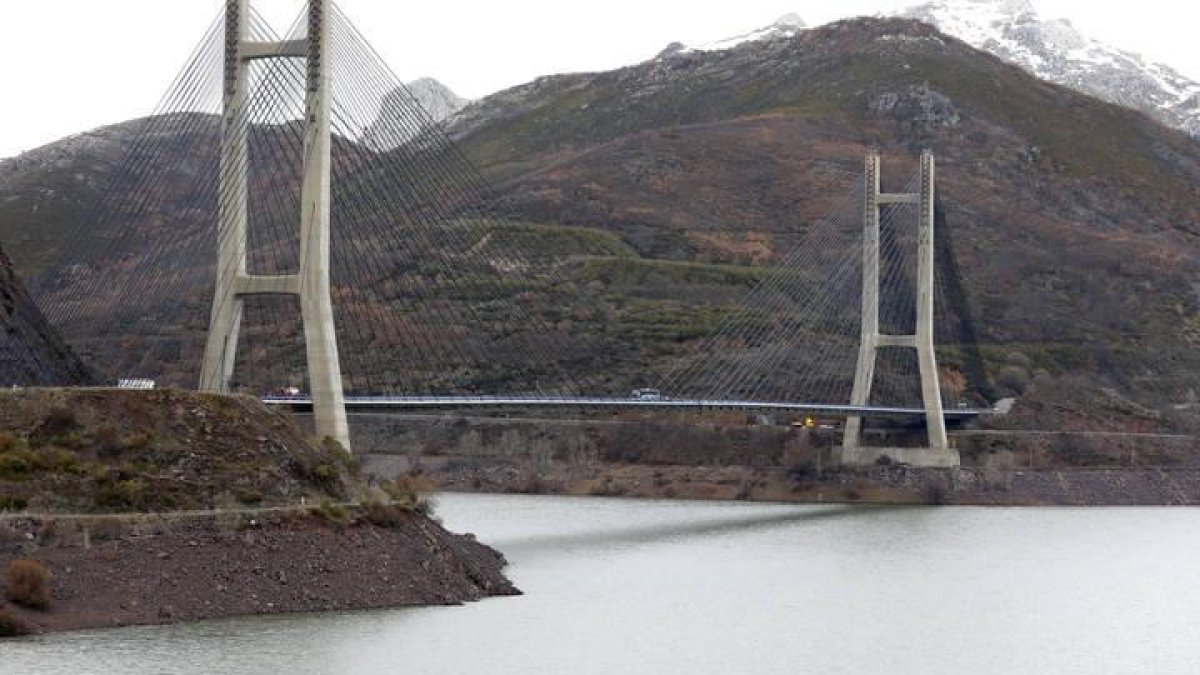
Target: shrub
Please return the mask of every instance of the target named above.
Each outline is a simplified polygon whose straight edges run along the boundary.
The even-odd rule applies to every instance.
[[[24,511],[29,504],[25,498],[4,494],[0,494],[0,512],[7,511]]]
[[[238,503],[244,506],[254,506],[262,504],[265,498],[261,491],[252,488],[242,487],[234,488],[234,496]]]
[[[33,609],[43,610],[49,607],[51,599],[50,581],[53,575],[42,563],[32,560],[21,559],[10,562],[6,571],[7,597],[16,604]]]
[[[338,473],[335,467],[328,464],[321,464],[314,470],[313,475],[314,479],[323,487],[329,487],[335,484],[338,478]]]
[[[78,464],[78,456],[70,450],[53,446],[40,449],[35,457],[35,466],[40,469],[57,473],[74,471]]]
[[[429,515],[433,512],[433,506],[427,495],[433,488],[431,481],[412,475],[405,475],[391,481],[383,481],[379,486],[396,505],[402,508]]]
[[[22,481],[28,479],[34,471],[37,461],[37,455],[25,447],[11,450],[0,454],[0,479],[15,481]]]
[[[26,440],[8,431],[0,431],[0,453],[7,453],[13,451],[28,449],[28,444]]]
[[[93,441],[96,453],[100,456],[112,458],[119,457],[125,449],[115,428],[109,425],[105,425],[96,430],[93,435]]]
[[[388,504],[376,501],[367,501],[362,504],[364,517],[369,522],[377,526],[388,528],[398,526],[402,521],[404,516],[402,508],[393,504]]]
[[[126,450],[139,451],[143,451],[151,447],[152,443],[151,437],[143,433],[134,433],[122,439],[121,444]]]
[[[350,521],[350,514],[348,509],[345,505],[331,503],[329,500],[323,500],[319,506],[312,510],[312,512],[335,524],[344,524]]]
[[[141,479],[135,479],[114,481],[107,477],[97,487],[95,499],[95,506],[120,510],[135,509],[141,508],[145,501],[146,485]]]
[[[1017,366],[1006,366],[999,371],[995,378],[996,383],[1010,393],[1019,394],[1023,393],[1030,383],[1030,375],[1026,370]]]
[[[41,433],[50,436],[64,434],[74,429],[77,423],[74,410],[66,407],[58,406],[51,409],[42,424],[40,429]]]
[[[28,635],[32,632],[24,622],[8,613],[4,608],[0,608],[0,638],[20,637]]]
[[[341,457],[349,457],[350,455],[349,451],[338,441],[332,437],[326,436],[320,441],[320,446],[327,451]]]

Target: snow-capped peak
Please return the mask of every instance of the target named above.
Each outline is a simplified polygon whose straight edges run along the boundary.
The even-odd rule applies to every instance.
[[[1031,0],[930,0],[888,15],[920,20],[933,25],[943,32],[1027,70],[1040,78],[1076,89],[1108,101],[1140,110],[1200,139],[1200,85],[1165,65],[1148,62],[1140,56],[1087,37],[1065,19],[1042,20]],[[792,13],[761,29],[726,39],[698,45],[671,44],[660,56],[729,49],[750,42],[791,38],[808,28],[799,15]]]
[[[1043,20],[1029,0],[936,0],[900,11],[895,15],[931,23],[946,33],[1022,67],[1043,79],[1065,85],[1109,101],[1141,110],[1176,128],[1200,137],[1200,85],[1162,64],[1148,63],[1140,56],[1084,36],[1066,19]]]
[[[672,53],[684,53],[696,51],[718,51],[732,48],[744,43],[767,40],[784,39],[793,37],[808,27],[806,23],[801,16],[795,13],[788,13],[770,25],[741,35],[712,42],[695,45],[680,45],[671,50]]]

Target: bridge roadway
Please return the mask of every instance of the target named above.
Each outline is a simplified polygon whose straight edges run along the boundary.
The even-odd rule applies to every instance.
[[[601,409],[708,410],[740,410],[760,412],[807,412],[838,417],[850,416],[875,417],[924,417],[925,409],[881,406],[857,406],[846,404],[825,404],[736,400],[678,399],[669,398],[651,399],[600,397],[492,396],[346,396],[345,400],[346,410],[352,412],[364,412],[412,409],[471,408],[495,408],[512,407],[545,408],[582,407]],[[307,397],[264,396],[261,400],[267,405],[289,407],[297,411],[312,411],[312,400]],[[946,420],[961,421],[996,413],[990,409],[947,408],[944,412]]]

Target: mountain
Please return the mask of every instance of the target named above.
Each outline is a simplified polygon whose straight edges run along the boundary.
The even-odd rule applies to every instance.
[[[387,92],[380,102],[380,111],[374,122],[365,132],[365,137],[372,146],[382,149],[395,148],[428,131],[430,126],[437,128],[451,119],[470,102],[460,96],[434,78],[420,78]],[[407,119],[402,123],[397,123],[398,119],[414,109],[414,104],[425,113],[415,115],[418,119]]]
[[[928,22],[945,32],[1022,67],[1043,79],[1068,86],[1108,101],[1140,110],[1192,135],[1200,138],[1200,83],[1189,79],[1173,69],[1083,35],[1067,19],[1042,19],[1029,0],[936,0],[903,10],[898,15]]]
[[[1200,145],[1142,114],[1050,83],[923,23],[902,19],[856,19],[801,32],[788,39],[750,41],[722,51],[682,50],[611,72],[551,76],[490,96],[462,111],[450,130],[470,155],[499,185],[512,218],[603,228],[617,233],[644,257],[740,264],[778,260],[795,241],[796,226],[821,217],[836,194],[852,182],[863,152],[876,147],[894,161],[930,146],[940,159],[940,188],[969,303],[975,310],[982,350],[992,373],[1008,373],[1015,388],[1032,376],[1085,372],[1113,388],[1158,404],[1184,400],[1198,387],[1200,299],[1191,280],[1200,267]],[[669,286],[660,294],[626,288],[658,298],[665,313],[675,292]]]
[[[799,32],[808,28],[807,24],[799,14],[791,13],[785,15],[769,26],[744,34],[708,43],[691,46],[687,46],[680,43],[673,43],[659,56],[696,51],[718,51],[731,48],[747,42],[766,40],[788,39],[793,37]]]
[[[1046,409],[1082,411],[1060,417],[1100,428],[1134,426],[1112,410],[1150,410],[1160,429],[1182,428],[1176,407],[1197,399],[1200,378],[1200,152],[1194,140],[1144,115],[1048,82],[917,20],[872,18],[842,21],[777,39],[751,40],[721,51],[682,50],[616,71],[548,76],[474,102],[449,121],[449,132],[494,186],[494,212],[540,264],[523,269],[529,286],[516,286],[527,305],[568,307],[555,320],[581,342],[578,374],[614,391],[645,385],[688,357],[758,280],[778,271],[780,261],[856,182],[864,153],[876,148],[885,156],[885,187],[910,172],[918,151],[929,147],[938,155],[943,243],[959,265],[962,301],[970,308],[983,361],[998,393],[1051,392]],[[45,223],[70,222],[89,186],[104,184],[132,124],[40,151],[17,168],[0,168],[0,240],[18,242],[29,259],[55,260],[69,236],[52,242]],[[138,238],[120,239],[111,231],[77,230],[78,246],[115,251],[82,272],[60,265],[50,270],[52,295],[70,298],[91,286],[76,281],[100,274],[106,257],[126,263],[157,249],[164,222],[212,223],[211,207],[190,192],[207,161],[166,132],[150,140],[167,213],[137,224]],[[141,358],[138,374],[193,353],[204,322],[180,319],[178,298],[169,295],[147,312],[158,332],[152,340],[134,336],[102,302],[75,312],[73,335],[89,335],[102,324],[107,341],[96,350],[108,362]],[[376,300],[391,308],[412,304],[397,295],[428,270],[404,258]],[[585,289],[603,305],[598,312],[580,311],[531,277],[552,268],[562,277],[561,290]],[[470,287],[441,301],[444,305],[489,307]],[[964,365],[952,344],[943,365],[951,371]],[[199,259],[175,274],[202,280]],[[194,305],[201,316],[208,309],[197,286]],[[782,369],[771,376],[784,383],[792,374]],[[445,330],[445,341],[472,331]]]
[[[415,80],[406,84],[407,91],[436,122],[442,122],[452,117],[468,104],[468,100],[457,95],[448,87],[436,79],[426,77]]]
[[[1043,19],[1029,0],[936,0],[893,12],[890,16],[920,20],[933,25],[945,33],[1021,67],[1042,79],[1069,87],[1111,102],[1141,111],[1169,125],[1200,139],[1200,84],[1165,65],[1148,61],[1144,57],[1085,36],[1066,19]],[[671,44],[660,56],[697,51],[712,51],[730,48],[750,41],[788,39],[807,27],[797,14],[789,14],[767,27],[742,35],[701,45],[688,46],[678,43]]]

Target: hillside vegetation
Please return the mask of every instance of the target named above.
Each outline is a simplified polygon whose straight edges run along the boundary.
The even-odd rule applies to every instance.
[[[856,19],[800,33],[793,39],[748,43],[727,51],[676,53],[610,72],[551,76],[493,95],[464,109],[448,131],[497,188],[488,207],[499,226],[488,235],[471,222],[445,223],[447,266],[468,273],[469,282],[450,285],[435,261],[384,247],[395,268],[363,293],[337,286],[347,315],[367,324],[384,316],[405,342],[368,377],[350,377],[352,390],[393,383],[400,391],[520,391],[558,376],[530,360],[513,307],[539,317],[561,340],[556,350],[569,374],[587,389],[611,393],[653,382],[698,349],[702,340],[855,183],[866,151],[883,152],[885,190],[911,174],[921,148],[936,152],[946,228],[987,373],[992,394],[1041,396],[1032,410],[1072,410],[1071,419],[1086,419],[1097,392],[1108,391],[1156,419],[1157,428],[1186,428],[1200,389],[1200,294],[1193,282],[1200,269],[1200,144],[1138,113],[1050,84],[916,21]],[[138,298],[152,327],[120,322],[109,314],[114,298],[74,307],[69,300],[105,269],[50,268],[47,298],[72,308],[64,334],[94,360],[184,386],[193,384],[205,320],[211,259],[174,272],[194,290],[185,300],[152,289]],[[137,129],[133,122],[42,150],[0,166],[0,234],[25,270],[41,270],[64,249],[57,224],[72,219]],[[131,226],[137,236],[111,243],[112,232],[81,231],[81,247],[108,250],[124,269],[149,256],[167,221],[190,233],[214,221],[210,208],[192,192],[193,173],[211,155],[180,156],[170,135],[153,141],[164,171],[165,213]],[[256,392],[281,385],[279,372],[254,373],[265,364],[295,361],[300,349],[292,340],[287,359],[252,345],[245,351],[245,391]],[[493,350],[485,362],[453,369],[404,357],[457,348]],[[524,252],[528,263],[496,274],[476,261],[498,237]],[[382,337],[343,334],[344,354],[383,353]],[[380,246],[351,226],[337,245]],[[421,343],[410,325],[435,325],[433,340]],[[812,285],[820,289],[817,270],[791,270]],[[432,297],[413,294],[422,283],[436,288]],[[277,323],[297,335],[293,318]]]
[[[0,510],[81,513],[149,512],[298,504],[302,497],[315,504],[324,500],[341,501],[355,496],[356,480],[351,457],[336,444],[317,446],[288,418],[247,397],[228,397],[175,391],[65,390],[0,391]]]
[[[1034,391],[1059,398],[1042,404],[1086,409],[1094,392],[1110,388],[1177,419],[1175,408],[1195,401],[1200,363],[1195,326],[1200,322],[1200,297],[1194,285],[1200,241],[1200,144],[1138,113],[1050,84],[917,22],[865,19],[840,22],[784,40],[750,43],[724,52],[672,54],[613,72],[553,76],[492,96],[467,109],[451,132],[499,184],[508,217],[611,228],[645,256],[765,265],[787,253],[804,224],[818,218],[852,185],[863,154],[874,147],[883,153],[885,190],[910,173],[917,150],[931,147],[939,160],[939,194],[945,206],[947,229],[986,364],[998,394],[1021,393],[1031,380],[1069,377],[1073,386],[1043,386]],[[1063,400],[1073,389],[1079,400]]]

